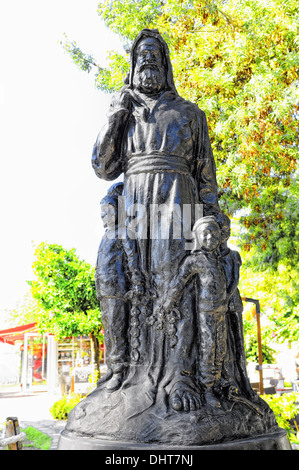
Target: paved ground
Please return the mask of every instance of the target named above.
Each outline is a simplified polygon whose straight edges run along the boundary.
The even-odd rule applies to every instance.
[[[23,394],[17,391],[5,392],[0,393],[0,429],[5,429],[5,422],[7,417],[17,417],[21,428],[25,428],[31,426],[50,436],[52,440],[50,450],[56,450],[60,433],[65,427],[66,421],[62,421],[53,419],[49,410],[53,403],[60,398],[58,395],[52,395],[46,392],[36,393],[25,393]]]

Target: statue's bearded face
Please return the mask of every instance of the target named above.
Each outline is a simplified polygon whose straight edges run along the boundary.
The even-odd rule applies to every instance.
[[[166,80],[166,71],[160,46],[157,40],[153,38],[148,38],[141,41],[140,42],[137,48],[133,82],[134,86],[140,91],[147,94],[151,94],[156,93],[165,88]]]

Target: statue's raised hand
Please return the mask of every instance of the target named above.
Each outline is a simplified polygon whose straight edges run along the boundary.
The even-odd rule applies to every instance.
[[[126,110],[130,113],[131,107],[131,97],[130,92],[125,89],[114,95],[112,99],[111,106],[114,110]]]

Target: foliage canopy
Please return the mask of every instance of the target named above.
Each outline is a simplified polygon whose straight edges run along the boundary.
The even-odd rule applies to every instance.
[[[298,153],[299,72],[298,67],[299,8],[297,0],[241,0],[159,1],[129,0],[121,1],[101,0],[98,9],[99,14],[109,28],[120,36],[127,52],[139,31],[144,27],[157,28],[169,44],[177,89],[183,97],[196,103],[206,112],[216,164],[222,207],[230,215],[238,209],[249,209],[251,216],[246,218],[246,227],[253,245],[257,240],[266,247],[271,237],[271,230],[256,233],[256,227],[264,216],[263,205],[273,201],[272,218],[283,218],[282,194],[286,198],[297,167]],[[96,69],[96,84],[101,90],[114,91],[123,87],[123,81],[129,69],[129,55],[110,52],[110,66],[106,70],[98,66],[91,55],[85,55],[75,43],[66,43],[65,47],[79,66],[85,70]],[[266,219],[263,224],[268,226],[271,221]]]
[[[41,332],[48,332],[54,334],[57,338],[92,334],[99,342],[103,340],[100,308],[96,295],[94,276],[94,269],[86,262],[79,259],[74,249],[68,250],[59,245],[53,244],[41,243],[36,249],[35,255],[36,259],[32,266],[36,279],[32,281],[28,281],[31,287],[31,293],[40,308],[38,322],[38,326]]]
[[[65,47],[82,70],[95,70],[95,84],[99,89],[110,92],[120,89],[129,70],[129,49],[138,32],[145,27],[158,29],[169,46],[177,91],[181,96],[195,103],[206,113],[211,141],[217,168],[217,178],[220,190],[220,204],[224,212],[238,219],[238,244],[243,260],[241,287],[244,295],[259,298],[262,306],[273,308],[273,329],[279,329],[281,338],[291,336],[291,340],[299,340],[298,290],[299,285],[298,264],[298,163],[299,63],[298,51],[299,39],[299,4],[297,0],[149,0],[102,0],[98,7],[98,14],[108,27],[119,36],[124,46],[124,53],[109,52],[109,67],[101,68],[91,55],[85,55],[75,43],[67,42]]]

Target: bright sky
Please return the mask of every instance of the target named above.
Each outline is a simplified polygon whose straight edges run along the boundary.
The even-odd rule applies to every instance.
[[[90,164],[92,148],[98,132],[104,121],[110,97],[94,88],[94,75],[79,70],[58,43],[65,32],[70,40],[75,40],[83,51],[93,53],[102,64],[108,49],[121,48],[114,36],[104,28],[97,14],[97,0],[50,0],[15,0],[0,3],[0,36],[1,50],[0,73],[0,154],[1,158],[0,189],[1,204],[0,209],[0,259],[1,263],[0,280],[0,329],[4,319],[4,310],[13,308],[28,290],[26,281],[33,277],[31,265],[34,259],[34,246],[44,241],[59,244],[68,249],[75,248],[82,259],[94,264],[98,246],[103,230],[100,218],[99,203],[111,183],[103,181],[96,177]]]

